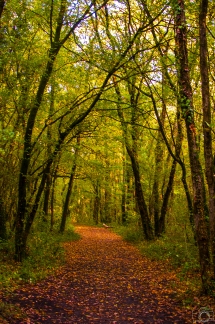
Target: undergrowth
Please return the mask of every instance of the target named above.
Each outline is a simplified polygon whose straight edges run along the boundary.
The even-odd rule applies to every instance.
[[[11,321],[14,323],[19,320],[24,320],[26,316],[20,308],[11,304],[5,303],[1,298],[2,292],[6,295],[11,293],[22,284],[33,283],[50,275],[53,274],[54,270],[63,265],[65,261],[65,251],[63,247],[63,243],[69,241],[74,241],[80,238],[79,234],[75,233],[73,227],[68,228],[62,235],[58,232],[57,228],[51,232],[41,226],[37,226],[37,228],[34,228],[28,240],[28,256],[21,264],[13,261],[14,251],[14,239],[12,235],[8,241],[0,242],[0,323],[7,324]]]
[[[137,245],[142,254],[152,259],[157,260],[164,260],[169,261],[171,265],[175,268],[180,268],[182,274],[185,274],[189,271],[199,272],[198,251],[194,241],[191,235],[178,234],[174,233],[168,233],[161,237],[151,241],[145,241],[142,230],[137,226],[120,226],[115,229],[116,232],[123,237],[126,241]]]
[[[14,249],[13,237],[6,242],[0,242],[0,291],[2,289],[11,291],[18,285],[23,282],[34,282],[43,278],[53,272],[53,270],[57,268],[63,264],[65,260],[65,254],[62,242],[78,240],[79,236],[71,226],[62,234],[58,233],[56,229],[51,232],[35,229],[31,234],[28,241],[28,255],[24,261],[21,264],[13,261]]]
[[[126,241],[136,245],[142,254],[150,259],[165,262],[169,269],[174,269],[181,283],[181,290],[183,297],[183,304],[189,304],[193,300],[193,296],[198,294],[201,286],[201,282],[199,272],[200,272],[198,260],[198,251],[191,233],[188,233],[184,231],[176,232],[176,228],[173,228],[163,236],[152,241],[148,241],[144,240],[143,232],[139,226],[132,224],[127,226],[119,226],[113,229],[117,233]]]

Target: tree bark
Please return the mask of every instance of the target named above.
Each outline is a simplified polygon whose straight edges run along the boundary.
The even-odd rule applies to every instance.
[[[180,104],[182,112],[182,116],[185,120],[187,134],[187,138],[191,171],[193,190],[194,219],[195,225],[196,237],[199,253],[200,266],[203,292],[207,293],[209,289],[210,273],[210,265],[209,242],[204,212],[204,183],[201,165],[199,157],[199,153],[198,142],[194,118],[193,100],[191,83],[190,80],[187,45],[187,36],[184,0],[177,0],[175,3],[175,27],[176,50],[178,62],[178,77],[180,92]]]
[[[126,167],[127,169],[126,156],[125,146],[124,143],[122,148],[123,150],[122,173],[122,190],[121,207],[121,220],[123,225],[127,224],[126,223],[127,216],[126,213],[126,196],[127,190],[126,180],[127,172]]]
[[[65,11],[65,6],[64,1],[62,1],[61,8],[59,12],[58,23],[56,28],[56,32],[55,37],[53,42],[51,42],[51,47],[48,53],[48,59],[45,70],[41,78],[40,82],[34,102],[34,103],[30,111],[29,117],[27,123],[24,139],[24,145],[23,156],[21,162],[20,173],[19,177],[18,198],[18,207],[16,220],[15,241],[15,258],[17,261],[21,261],[24,253],[25,245],[24,241],[22,241],[26,217],[31,218],[28,214],[27,207],[27,194],[28,172],[29,167],[31,158],[32,144],[32,135],[35,122],[37,114],[41,104],[45,90],[51,75],[56,57],[62,45],[60,42],[60,35],[61,29],[63,25],[63,19]]]
[[[96,182],[94,186],[94,191],[95,195],[93,205],[93,219],[96,225],[98,225],[99,221],[99,208],[100,204],[99,189],[99,182],[97,179]]]
[[[171,193],[173,189],[174,178],[176,170],[177,163],[177,159],[173,159],[171,168],[169,176],[168,182],[163,199],[163,200],[161,208],[159,221],[158,236],[162,235],[165,231],[165,221],[167,212],[168,204]],[[177,112],[177,131],[175,147],[175,155],[179,160],[181,150],[183,135],[182,137],[182,132],[180,118],[180,114],[178,110]]]
[[[66,197],[64,205],[63,210],[61,221],[60,228],[59,232],[62,233],[65,231],[66,222],[69,212],[69,208],[72,191],[74,181],[75,173],[77,165],[77,157],[79,149],[80,143],[80,136],[78,136],[77,139],[77,146],[75,150],[74,157],[73,165],[72,168],[68,185]]]
[[[184,188],[187,200],[189,215],[190,223],[193,230],[194,224],[194,217],[193,204],[186,178],[186,168],[184,163],[181,159],[180,156],[176,156],[172,151],[166,136],[165,133],[161,120],[159,117],[158,111],[156,107],[156,102],[153,96],[151,89],[150,90],[151,94],[150,98],[151,97],[153,104],[155,112],[164,141],[170,154],[173,158],[175,160],[178,162],[182,170],[182,178],[181,178]],[[161,44],[157,37],[156,32],[155,26],[150,12],[148,9],[146,1],[143,0],[144,4],[145,11],[148,17],[149,21],[151,21],[150,26],[151,24],[151,32],[154,40],[159,52],[161,59],[162,69],[163,67],[162,73],[164,74],[166,82],[168,82],[169,85],[175,95],[177,99],[177,101],[179,101],[179,97],[177,88],[172,80],[167,67],[165,64],[165,58]],[[180,7],[178,5],[177,0],[173,2],[174,7],[173,10],[180,10]],[[182,128],[181,127],[178,122],[178,130]],[[177,120],[179,121],[180,116]],[[182,137],[182,132],[181,135]]]
[[[200,62],[201,84],[202,100],[203,122],[204,146],[205,167],[205,171],[208,188],[209,198],[209,211],[210,233],[210,238],[212,255],[214,274],[215,278],[215,188],[214,173],[215,173],[213,161],[212,137],[211,126],[211,112],[210,95],[210,91],[208,67],[208,55],[207,32],[207,25],[206,21],[208,8],[208,0],[200,0],[199,26],[200,50]]]
[[[134,128],[132,131],[131,137],[132,139],[132,148],[128,139],[128,133],[126,125],[123,114],[121,110],[120,105],[122,101],[122,98],[120,90],[117,84],[114,79],[115,90],[118,98],[117,109],[118,114],[122,127],[124,135],[125,144],[127,152],[130,158],[133,172],[135,185],[135,192],[136,202],[138,206],[139,211],[144,234],[146,240],[150,240],[154,239],[153,229],[151,223],[148,212],[147,206],[145,200],[141,182],[141,178],[139,168],[139,167],[136,144],[136,133]],[[132,119],[131,123],[135,121]],[[131,99],[133,102],[132,98]]]
[[[2,198],[0,196],[0,241],[2,240],[6,240],[7,238],[7,227],[6,225],[7,217],[3,202]]]
[[[51,189],[52,179],[51,175],[49,174],[47,177],[44,193],[43,211],[43,221],[46,223],[48,221],[49,209],[49,205]]]
[[[5,0],[0,0],[0,19],[1,19],[3,12],[5,4]]]
[[[52,186],[51,191],[50,208],[51,217],[50,222],[50,231],[52,231],[54,226],[54,210],[55,194],[55,186],[57,177],[56,176],[58,168],[58,164],[55,168],[55,170],[53,174]]]
[[[131,160],[133,173],[134,175],[135,183],[135,187],[136,199],[139,210],[140,215],[144,233],[146,240],[151,240],[154,238],[153,231],[150,218],[149,218],[147,206],[145,201],[141,183],[141,181],[139,169],[139,165],[136,157],[134,153],[130,148],[129,145],[125,145],[129,156]]]

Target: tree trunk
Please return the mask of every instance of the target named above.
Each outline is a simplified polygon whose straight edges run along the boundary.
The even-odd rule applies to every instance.
[[[48,176],[47,174],[47,178],[44,192],[46,194],[44,194],[43,211],[43,221],[46,222],[48,221],[49,207],[50,195],[51,191],[51,187],[52,181],[50,173]]]
[[[122,148],[123,150],[122,173],[122,190],[121,207],[121,220],[123,225],[127,224],[126,223],[127,217],[126,203],[127,185],[127,168],[126,153],[125,146],[124,143]]]
[[[165,231],[165,221],[167,212],[168,204],[171,192],[172,192],[174,179],[176,168],[177,163],[176,160],[173,160],[171,169],[167,186],[166,190],[164,195],[162,204],[160,214],[158,225],[158,229],[157,236],[161,236]]]
[[[161,181],[161,176],[163,169],[163,164],[164,148],[164,144],[162,134],[160,128],[157,137],[157,139],[155,151],[155,169],[153,189],[154,215],[154,230],[155,236],[157,236],[161,235],[164,230],[165,226],[165,216],[163,212],[162,216],[162,219],[160,219],[160,211],[161,201],[159,193],[159,184]],[[165,120],[167,115],[166,104],[166,96],[165,91],[166,83],[165,68],[166,67],[162,66],[162,111],[160,115],[160,121],[162,125],[163,129],[165,126]],[[168,49],[169,44],[167,43],[166,47],[163,52],[163,62],[166,61],[166,60]],[[164,200],[168,203],[168,198]],[[161,227],[161,223],[162,221],[162,225]],[[165,182],[164,180],[163,183]]]
[[[1,196],[0,198],[0,241],[2,240],[6,240],[7,238],[7,227],[6,225],[7,217],[3,202]]]
[[[125,143],[126,149],[131,161],[132,169],[134,177],[135,187],[135,196],[141,219],[144,235],[147,240],[152,240],[154,237],[153,230],[149,216],[147,207],[144,196],[141,182],[141,178],[139,168],[137,149],[136,137],[137,137],[135,125],[135,117],[137,102],[139,95],[139,91],[135,99],[134,90],[135,88],[133,84],[129,90],[130,94],[130,98],[132,109],[132,118],[131,123],[133,127],[131,135],[132,147],[131,146],[128,139],[128,131],[120,105],[122,101],[122,98],[120,90],[117,84],[114,79],[114,84],[116,93],[118,98],[117,110],[119,118],[121,123],[124,136]]]
[[[207,25],[206,21],[208,8],[208,0],[201,0],[200,3],[199,26],[200,50],[200,63],[201,83],[202,99],[203,121],[204,147],[205,167],[205,171],[208,188],[209,198],[209,212],[210,232],[210,236],[212,256],[214,272],[214,278],[215,276],[215,197],[214,176],[213,153],[212,144],[211,121],[211,115],[210,92],[209,78],[208,67],[208,56],[207,33]]]
[[[98,225],[99,221],[99,207],[100,203],[99,190],[99,182],[97,179],[95,186],[94,184],[94,189],[95,195],[93,205],[93,219],[96,225]]]
[[[28,236],[37,211],[42,194],[44,190],[45,184],[47,180],[48,175],[50,174],[50,170],[53,162],[56,157],[60,151],[61,145],[64,139],[64,134],[62,135],[61,133],[61,137],[55,147],[55,149],[53,153],[50,157],[47,162],[47,164],[43,172],[42,178],[39,185],[34,202],[32,202],[32,207],[30,211],[26,209],[26,213],[21,214],[22,217],[19,217],[18,222],[16,219],[15,240],[15,255],[14,257],[16,261],[21,262],[24,257],[25,257],[26,253],[26,245]],[[20,226],[20,221],[22,226]],[[25,225],[24,223],[25,220]]]
[[[194,217],[193,204],[190,193],[186,178],[186,168],[184,163],[180,158],[179,156],[175,156],[172,151],[169,144],[163,128],[162,125],[156,106],[156,102],[154,98],[153,99],[153,94],[151,90],[151,97],[153,104],[155,112],[163,138],[170,154],[173,158],[175,160],[178,162],[182,170],[182,178],[181,178],[184,188],[187,200],[188,207],[189,213],[189,217],[192,228],[193,230],[194,224]],[[156,33],[156,29],[150,12],[148,9],[146,1],[144,1],[144,3],[145,11],[147,15],[150,22],[151,28],[151,32],[154,39],[156,45],[160,54],[162,67],[162,73],[165,74],[165,78],[176,97],[178,101],[179,100],[177,87],[175,85],[168,71],[168,66],[165,65],[164,55],[161,43],[157,37]],[[180,7],[177,2],[177,0],[174,0],[173,4],[174,6],[173,10],[177,11],[178,9],[180,12]],[[181,127],[179,122],[180,116],[177,118],[178,122],[178,130],[180,126],[181,137],[182,136]]]
[[[76,167],[75,161],[74,163],[71,173],[68,185],[66,197],[63,210],[61,221],[60,228],[59,232],[62,233],[65,231],[66,221],[69,214],[69,208],[70,200],[72,192]]]
[[[51,192],[50,210],[51,215],[50,222],[50,231],[52,231],[54,226],[54,211],[55,195],[55,185],[57,177],[56,178],[58,167],[58,163],[57,166],[56,165],[55,170],[53,176]]]
[[[134,175],[135,183],[135,187],[136,199],[139,210],[140,215],[144,233],[146,240],[151,240],[154,238],[152,224],[151,226],[151,221],[148,214],[147,206],[145,201],[141,183],[141,181],[139,169],[139,165],[134,153],[129,147],[127,144],[126,147],[129,156],[131,160],[133,173]]]
[[[168,204],[171,193],[173,189],[174,178],[176,170],[177,163],[177,159],[173,159],[168,182],[163,199],[163,200],[160,213],[159,223],[158,236],[159,236],[165,232],[165,221],[167,212]],[[182,137],[182,132],[180,118],[180,114],[178,110],[177,112],[177,131],[175,147],[175,156],[179,159],[181,150],[183,135]]]
[[[72,168],[68,185],[66,197],[63,210],[61,221],[60,228],[59,232],[62,233],[64,232],[66,224],[67,217],[69,213],[69,208],[72,191],[74,181],[75,173],[77,165],[76,163],[77,161],[77,157],[79,149],[80,143],[80,136],[78,136],[77,139],[77,146],[75,150],[74,157],[73,165]]]
[[[152,193],[153,197],[152,199],[153,203],[154,224],[154,228],[155,236],[158,236],[159,230],[159,224],[160,208],[159,189],[160,177],[162,169],[163,151],[162,144],[162,140],[160,132],[158,134],[155,150],[155,165],[154,180]]]
[[[198,143],[194,118],[193,99],[189,71],[187,45],[187,37],[186,22],[184,4],[184,0],[176,0],[177,11],[174,7],[175,12],[176,44],[176,50],[179,70],[178,74],[180,93],[180,104],[182,112],[182,116],[185,120],[189,153],[193,190],[194,220],[195,224],[196,238],[198,246],[202,282],[202,286],[204,293],[208,293],[209,287],[210,258],[209,251],[209,242],[204,212],[204,183],[201,165],[200,163]]]
[[[43,219],[46,223],[48,220],[49,209],[50,195],[51,193],[52,177],[50,173],[47,177],[46,185],[45,190],[44,200],[43,211]],[[51,79],[51,85],[50,98],[49,117],[50,118],[54,112],[55,98],[55,83],[52,77]],[[48,159],[51,155],[52,153],[52,135],[51,126],[50,124],[47,128],[47,138],[48,142],[47,147],[47,153]]]
[[[5,0],[0,0],[0,19],[1,19],[4,8],[5,4]]]

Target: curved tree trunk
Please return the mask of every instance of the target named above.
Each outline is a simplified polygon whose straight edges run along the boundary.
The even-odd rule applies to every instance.
[[[158,236],[159,236],[165,232],[165,222],[169,200],[173,187],[175,172],[176,172],[177,160],[173,159],[168,182],[166,190],[164,195],[160,213],[159,224]],[[178,110],[177,115],[177,131],[175,149],[175,155],[178,159],[180,157],[183,135],[182,136],[182,131],[180,119],[180,114]],[[188,202],[188,206],[189,208],[189,204]],[[186,177],[185,180],[186,182]]]

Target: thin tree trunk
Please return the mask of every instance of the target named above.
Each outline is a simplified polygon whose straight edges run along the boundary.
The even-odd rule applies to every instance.
[[[153,197],[152,199],[153,203],[154,224],[154,228],[155,236],[158,236],[159,230],[159,222],[160,208],[159,189],[160,177],[162,169],[162,166],[161,166],[163,158],[163,150],[161,141],[162,141],[160,134],[160,131],[158,134],[157,141],[155,149],[155,165],[154,180],[152,193]]]
[[[159,197],[159,185],[161,180],[161,176],[163,169],[163,164],[162,164],[164,152],[164,147],[163,138],[160,130],[159,128],[155,150],[155,168],[154,181],[153,188],[154,216],[154,228],[155,236],[158,236],[163,233],[159,231],[164,231],[165,217],[163,213],[163,216],[162,221],[163,221],[162,225],[162,229],[161,230],[160,221],[160,205],[161,205]],[[162,111],[160,116],[160,120],[162,124],[163,128],[165,124],[166,112],[166,106],[165,85],[166,87],[165,69],[163,65],[162,70]],[[165,60],[167,52],[168,52],[168,42],[167,45],[164,51],[164,60]]]
[[[153,231],[150,218],[149,218],[147,206],[145,201],[143,192],[142,188],[138,162],[134,153],[130,148],[129,145],[125,145],[129,156],[131,160],[133,173],[134,175],[135,183],[135,187],[136,199],[139,210],[140,215],[144,233],[146,240],[151,240],[154,238]]]
[[[176,168],[177,162],[174,160],[173,160],[171,169],[167,186],[163,199],[163,200],[160,213],[157,236],[158,236],[162,235],[165,231],[165,222],[167,211],[169,199],[173,188],[173,185]]]
[[[51,192],[52,178],[50,173],[47,177],[46,185],[45,190],[44,200],[43,211],[43,219],[46,223],[48,220],[50,196]],[[49,113],[49,116],[53,116],[52,115],[54,111],[55,97],[55,86],[53,78],[51,81],[50,104]],[[52,153],[52,137],[51,126],[49,125],[47,129],[47,138],[48,142],[47,147],[47,153],[48,157],[50,157]]]
[[[0,241],[2,240],[6,240],[7,238],[7,227],[6,225],[7,217],[3,202],[2,198],[0,196]]]
[[[80,136],[78,136],[77,139],[77,146],[75,150],[74,157],[73,165],[72,168],[68,185],[66,197],[63,210],[61,221],[60,228],[59,232],[62,233],[66,230],[65,229],[67,217],[69,213],[69,208],[71,197],[74,180],[76,168],[77,166],[77,157],[80,145]]]
[[[122,173],[123,171],[122,178],[122,190],[121,207],[121,220],[123,225],[126,224],[127,215],[126,214],[126,201],[127,185],[126,180],[127,172],[126,167],[127,169],[126,156],[125,146],[124,143],[122,148],[123,150]]]
[[[120,105],[122,101],[122,97],[120,91],[120,90],[117,84],[114,79],[115,90],[118,97],[117,111],[122,127],[124,135],[125,144],[127,152],[130,158],[133,172],[135,185],[135,193],[136,201],[139,211],[141,219],[144,235],[147,241],[148,240],[152,240],[154,237],[153,230],[149,216],[147,206],[145,200],[141,182],[141,178],[139,168],[136,146],[136,134],[135,130],[133,130],[132,139],[132,147],[130,146],[128,138],[128,134],[126,125],[122,111],[120,107]]]
[[[46,194],[44,194],[43,211],[43,221],[46,222],[48,221],[49,208],[50,196],[51,191],[51,187],[52,181],[50,173],[47,177],[44,193]]]
[[[163,199],[163,200],[160,213],[159,224],[158,236],[159,236],[165,232],[165,221],[167,212],[168,204],[171,193],[173,189],[174,178],[176,170],[177,163],[177,159],[173,159],[168,182]],[[181,149],[182,143],[182,139],[183,139],[181,126],[180,119],[180,114],[178,110],[177,115],[177,134],[175,148],[175,155],[178,159],[180,156]]]
[[[55,195],[55,185],[57,177],[58,163],[56,168],[55,166],[55,172],[54,170],[53,176],[51,192],[50,210],[51,215],[50,220],[50,231],[52,231],[54,226],[54,211]]]
[[[93,205],[93,219],[96,225],[99,223],[99,207],[100,203],[99,190],[99,182],[97,179],[95,186],[94,184],[94,189],[95,195]]]

